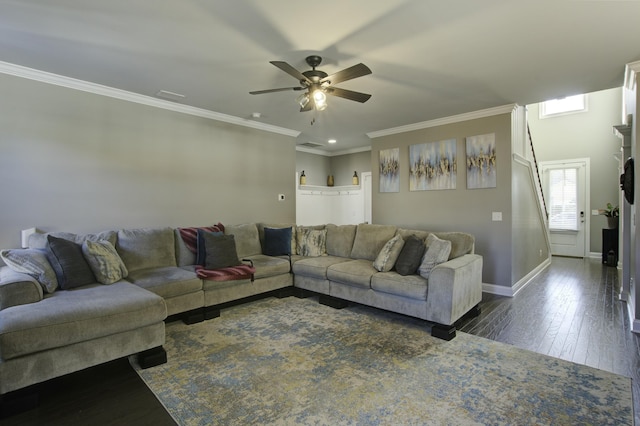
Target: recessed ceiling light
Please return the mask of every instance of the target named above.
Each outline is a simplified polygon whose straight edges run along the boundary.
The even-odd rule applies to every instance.
[[[337,140],[335,139],[329,139],[328,142],[329,144],[333,144],[337,143]]]

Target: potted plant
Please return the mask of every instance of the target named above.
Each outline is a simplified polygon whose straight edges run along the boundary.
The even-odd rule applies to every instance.
[[[606,209],[599,209],[599,213],[607,217],[608,227],[610,229],[614,229],[618,228],[619,216],[619,206],[614,207],[611,203],[607,203]]]

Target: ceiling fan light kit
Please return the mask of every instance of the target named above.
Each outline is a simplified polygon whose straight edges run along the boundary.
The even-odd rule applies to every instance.
[[[271,61],[270,63],[297,79],[298,79],[300,86],[254,91],[248,93],[253,95],[291,90],[298,91],[304,90],[305,92],[296,98],[296,102],[301,106],[300,112],[314,110],[324,111],[328,105],[326,97],[327,94],[362,103],[366,102],[372,95],[334,87],[333,85],[341,82],[364,76],[372,73],[370,69],[365,65],[360,63],[331,75],[315,68],[321,63],[322,57],[315,55],[311,55],[306,58],[307,64],[313,68],[302,73],[287,63],[282,61]]]

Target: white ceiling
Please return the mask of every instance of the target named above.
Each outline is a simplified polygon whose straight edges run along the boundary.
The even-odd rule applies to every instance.
[[[298,143],[322,143],[326,151],[335,153],[370,145],[366,133],[513,103],[526,104],[563,96],[622,86],[625,64],[640,60],[640,1],[590,0],[327,0],[320,2],[302,2],[290,0],[0,0],[0,61],[11,63],[150,96],[162,89],[186,95],[182,103],[204,109],[299,131]],[[301,113],[295,99],[299,92],[282,92],[252,96],[249,91],[298,85],[295,79],[272,65],[268,61],[285,61],[301,71],[309,69],[303,59],[312,53],[324,57],[320,69],[330,74],[361,62],[370,67],[374,74],[341,83],[337,87],[373,94],[370,100],[364,104],[330,96],[327,111]],[[329,137],[339,140],[333,147],[326,144]],[[263,115],[253,120],[254,111]]]

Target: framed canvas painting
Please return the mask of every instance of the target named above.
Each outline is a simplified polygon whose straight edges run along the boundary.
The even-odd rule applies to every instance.
[[[457,176],[456,139],[450,139],[443,141],[419,144],[410,146],[409,158],[410,164],[410,176],[409,181],[410,191],[455,189]]]
[[[495,133],[490,134],[480,135],[466,138],[466,154],[467,176],[467,189],[494,188],[497,186],[496,172],[497,163],[496,158]]]
[[[379,164],[380,178],[380,192],[399,192],[399,148],[394,148],[392,149],[380,150]]]

